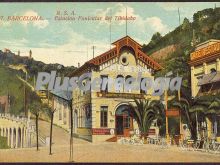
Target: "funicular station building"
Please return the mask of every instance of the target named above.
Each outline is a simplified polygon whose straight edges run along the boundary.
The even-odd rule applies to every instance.
[[[190,63],[191,69],[191,84],[192,96],[193,98],[205,95],[209,95],[210,94],[215,95],[220,93],[220,40],[215,40],[211,39],[198,45],[197,46],[194,52],[191,53],[190,60],[189,65]],[[214,135],[217,136],[217,141],[220,141],[220,116],[216,116],[216,118],[212,120],[208,119],[209,118],[206,119],[207,123],[207,131],[208,137],[210,137]]]
[[[150,90],[146,93],[140,89],[130,90],[126,90],[123,85],[117,92],[115,88],[107,85],[105,89],[96,91],[90,90],[85,92],[77,88],[73,90],[73,105],[74,133],[78,136],[93,142],[115,140],[119,136],[130,136],[130,131],[138,131],[138,126],[136,120],[133,118],[130,104],[134,104],[134,99],[159,99],[159,96],[152,96],[152,91]],[[121,76],[125,80],[130,77],[137,78],[140,71],[141,73],[141,77],[153,77],[154,73],[162,68],[158,63],[149,57],[141,50],[142,46],[138,43],[128,36],[126,36],[112,43],[115,46],[108,51],[90,60],[70,74],[70,77],[79,76],[87,72],[91,73],[91,82],[98,77],[102,79],[107,78],[111,78],[115,79]]]

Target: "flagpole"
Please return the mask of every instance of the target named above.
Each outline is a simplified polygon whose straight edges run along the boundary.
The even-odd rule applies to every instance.
[[[126,37],[127,35],[127,6],[126,8]]]

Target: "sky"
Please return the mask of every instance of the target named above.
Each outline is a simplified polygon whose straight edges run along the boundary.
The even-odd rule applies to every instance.
[[[0,3],[0,50],[6,48],[17,54],[19,49],[21,56],[28,56],[29,50],[32,50],[32,55],[34,59],[48,63],[59,63],[65,66],[77,66],[79,61],[81,65],[93,57],[93,51],[92,46],[95,46],[94,51],[94,56],[97,56],[110,49],[111,43],[125,36],[126,34],[126,21],[116,19],[120,16],[126,16],[126,7],[127,9],[127,16],[133,18],[133,20],[127,20],[127,34],[141,44],[147,44],[155,32],[159,32],[164,35],[173,30],[179,25],[178,8],[180,13],[180,22],[182,22],[185,17],[192,21],[193,17],[193,13],[208,8],[220,7],[220,2],[178,2],[174,3],[168,2],[128,2],[124,3],[118,2],[110,2],[106,3],[102,2],[97,3],[75,2],[67,3]],[[28,16],[28,18],[35,16],[41,16],[42,20],[30,21],[14,21],[8,18],[13,16]],[[55,16],[70,17],[75,18],[75,20],[55,20]],[[101,20],[86,20],[81,18],[96,17],[101,18]],[[107,20],[107,18],[112,17],[111,21]]]

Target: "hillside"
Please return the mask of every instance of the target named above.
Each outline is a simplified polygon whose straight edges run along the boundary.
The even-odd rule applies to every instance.
[[[26,92],[24,95],[24,85],[22,81],[18,79],[17,75],[25,80],[26,76],[25,72],[27,71],[27,81],[34,86],[34,76],[36,79],[38,72],[42,71],[49,72],[52,70],[57,70],[58,74],[63,76],[76,69],[74,66],[70,67],[64,67],[63,65],[57,64],[46,64],[40,61],[37,61],[32,58],[19,56],[13,53],[8,50],[3,52],[0,49],[0,96],[10,96],[10,113],[18,115],[24,114],[24,97],[26,94],[26,106],[28,106],[28,101],[29,103],[30,98],[34,96],[33,92],[26,86]]]
[[[10,113],[17,114],[18,114],[24,110],[24,86],[22,82],[18,79],[16,75],[21,76],[22,76],[23,73],[18,71],[13,70],[1,65],[0,66],[0,78],[1,76],[0,83],[0,96],[7,95],[11,96],[10,97]]]
[[[164,36],[161,36],[158,32],[153,35],[151,41],[147,45],[143,45],[143,51],[150,56],[156,59],[161,59],[158,61],[164,68],[162,71],[157,73],[156,76],[163,76],[171,70],[176,76],[178,72],[178,74],[183,77],[183,87],[189,91],[190,91],[190,69],[188,63],[191,51],[194,51],[196,45],[210,39],[220,39],[220,8],[208,8],[210,9],[205,9],[201,11],[195,12],[193,16],[193,20],[191,23],[186,17],[183,21],[182,24]],[[174,45],[175,45],[179,48],[175,49],[169,49]]]
[[[77,68],[73,66],[68,67],[64,67],[63,65],[57,63],[53,64],[46,64],[43,62],[34,60],[33,58],[30,58],[22,56],[17,55],[13,53],[9,50],[4,52],[0,50],[0,64],[8,66],[11,65],[12,67],[12,65],[16,66],[21,65],[25,66],[26,69],[30,77],[36,76],[38,72],[42,71],[49,72],[52,70],[57,70],[60,74],[65,75],[69,73],[71,71],[73,71]]]
[[[155,52],[150,55],[153,59],[160,63],[164,63],[162,62],[171,54],[177,50],[179,46],[177,45],[171,45],[167,46]]]
[[[208,8],[210,9],[205,9],[196,13],[195,12],[193,16],[193,20],[191,23],[186,17],[183,21],[182,24],[169,33],[162,37],[158,32],[153,35],[150,42],[146,45],[144,43],[143,47],[143,51],[147,53],[148,55],[152,55],[155,52],[159,51],[159,50],[171,45],[179,45],[182,47],[188,46],[190,47],[205,41],[209,39],[220,39],[220,8],[214,8],[216,9]]]

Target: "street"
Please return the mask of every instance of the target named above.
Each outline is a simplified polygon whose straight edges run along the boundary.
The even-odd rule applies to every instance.
[[[219,154],[214,154],[206,153],[198,151],[184,151],[179,148],[175,146],[170,147],[167,149],[161,149],[160,146],[150,144],[146,144],[141,146],[129,145],[124,145],[112,142],[91,143],[81,139],[74,138],[74,152],[73,154],[75,162],[220,162],[220,158]],[[36,148],[10,149],[0,150],[0,162],[69,162],[69,134],[61,128],[54,126],[53,139],[52,155],[49,155],[49,147],[40,147],[40,151],[36,151]],[[40,120],[40,130],[46,135],[48,131],[49,135],[49,123]]]

